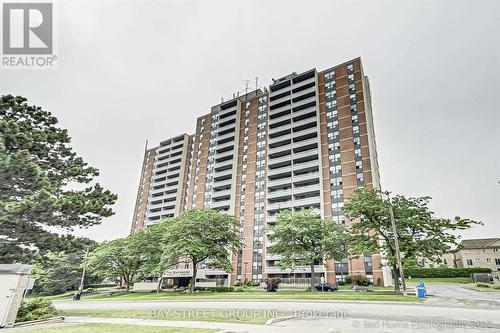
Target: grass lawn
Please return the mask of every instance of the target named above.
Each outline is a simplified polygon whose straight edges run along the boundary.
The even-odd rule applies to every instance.
[[[465,284],[470,283],[473,281],[469,278],[465,277],[460,277],[458,278],[412,278],[411,280],[407,279],[406,278],[406,283],[409,285],[416,285],[418,284],[420,280],[424,281],[424,284],[428,285],[437,284]]]
[[[30,299],[41,298],[49,300],[54,300],[67,298],[71,298],[74,294],[76,292],[72,291],[69,291],[71,292],[62,293],[62,294],[44,296],[36,295],[29,294],[26,298],[28,300]]]
[[[139,332],[144,333],[204,333],[215,332],[218,330],[205,329],[183,328],[162,327],[130,325],[108,324],[81,324],[74,326],[65,326],[50,328],[43,328],[22,330],[19,332],[48,333],[93,333],[97,332],[116,333],[135,333]]]
[[[131,309],[121,310],[79,309],[62,311],[62,315],[69,316],[83,316],[96,317],[119,318],[154,319],[158,320],[195,321],[229,322],[234,323],[263,324],[269,319],[279,317],[293,315],[290,313],[274,311],[243,309],[148,309],[133,310]]]
[[[198,301],[227,300],[319,300],[348,300],[371,301],[391,301],[414,302],[420,302],[414,295],[406,296],[395,294],[390,290],[378,290],[371,292],[351,292],[347,291],[337,292],[306,292],[303,290],[283,290],[273,293],[269,293],[262,291],[254,290],[247,292],[228,292],[206,293],[195,293],[197,294],[182,293],[162,292],[158,295],[155,293],[123,293],[111,295],[98,295],[91,297],[87,297],[84,299],[93,300],[150,300],[173,301],[185,301],[194,300]]]

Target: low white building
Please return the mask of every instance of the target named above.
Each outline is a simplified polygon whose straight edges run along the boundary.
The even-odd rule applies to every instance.
[[[15,322],[16,316],[29,283],[29,275],[31,272],[31,266],[27,265],[13,264],[0,264],[0,327],[11,327]]]
[[[493,271],[500,271],[500,238],[486,238],[484,239],[471,239],[462,241],[455,252],[454,251],[456,267],[463,268],[472,268],[474,267],[489,268]]]

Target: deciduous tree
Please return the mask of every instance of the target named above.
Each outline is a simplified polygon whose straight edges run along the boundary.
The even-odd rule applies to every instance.
[[[222,212],[210,209],[192,209],[183,213],[180,217],[166,220],[159,224],[158,228],[164,236],[163,243],[163,263],[162,267],[167,268],[176,264],[180,258],[187,258],[191,264],[193,269],[193,278],[191,284],[191,292],[195,291],[197,267],[201,262],[205,267],[222,269],[228,272],[232,271],[230,255],[242,246],[239,235],[239,223],[235,217]]]
[[[313,209],[302,209],[294,212],[287,210],[283,210],[278,213],[275,225],[269,227],[274,244],[267,248],[267,252],[280,255],[281,257],[279,265],[284,268],[289,268],[301,265],[309,265],[311,268],[311,291],[315,291],[314,280],[315,271],[314,265],[326,259],[333,259],[340,260],[346,256],[347,236],[343,226],[328,220],[322,220],[318,213]]]
[[[432,260],[449,250],[450,243],[456,245],[459,238],[454,232],[468,229],[472,226],[481,223],[465,218],[458,217],[452,218],[437,218],[429,207],[431,197],[408,197],[401,195],[396,195],[392,200],[393,211],[398,235],[403,267],[407,260],[411,260],[415,258],[426,258]],[[394,280],[395,290],[399,291],[399,278],[394,240],[389,211],[389,200],[380,191],[363,187],[356,190],[347,201],[343,209],[346,216],[351,220],[360,218],[361,222],[352,224],[350,228],[350,239],[351,249],[353,253],[374,252],[380,250],[386,255],[388,262],[392,269]]]
[[[151,234],[147,230],[143,230],[123,238],[114,240],[100,244],[95,251],[92,252],[89,258],[89,271],[111,278],[116,277],[122,278],[128,291],[132,283],[137,279],[149,274],[152,266],[156,267],[160,263],[155,259],[159,258],[160,253],[157,245],[151,242]]]

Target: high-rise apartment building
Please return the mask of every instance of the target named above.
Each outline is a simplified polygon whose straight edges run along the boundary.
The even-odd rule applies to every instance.
[[[279,256],[267,253],[266,248],[271,242],[265,226],[276,222],[276,214],[283,209],[315,208],[322,217],[342,224],[359,223],[346,219],[342,212],[344,202],[358,186],[379,187],[379,174],[368,78],[364,75],[360,57],[320,72],[315,69],[291,74],[276,80],[263,91],[259,89],[212,107],[211,112],[197,119],[195,135],[182,135],[162,142],[159,147],[146,150],[145,154],[132,230],[138,230],[164,217],[176,216],[189,208],[211,208],[226,211],[239,219],[241,236],[245,247],[232,258],[233,273],[202,271],[203,278],[231,283],[237,280],[250,280],[259,281],[267,277],[278,277],[289,283],[306,283],[310,276],[310,267],[300,267],[284,270],[279,267]],[[334,262],[330,260],[318,264],[314,271],[322,274],[328,282],[342,281],[347,275],[365,275],[375,283],[388,284],[388,279],[382,271],[380,254],[375,253]],[[182,272],[171,271],[169,278],[190,276],[185,266]]]

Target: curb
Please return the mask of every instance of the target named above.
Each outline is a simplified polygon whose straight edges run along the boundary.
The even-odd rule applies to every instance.
[[[65,318],[64,316],[57,316],[59,317],[55,317],[44,319],[29,321],[17,323],[14,324],[14,327],[24,327],[31,326],[39,324],[56,323],[62,322],[66,319]]]
[[[272,325],[276,323],[288,320],[293,319],[296,317],[294,316],[283,316],[285,317],[280,317],[272,318],[266,321],[265,325]]]

